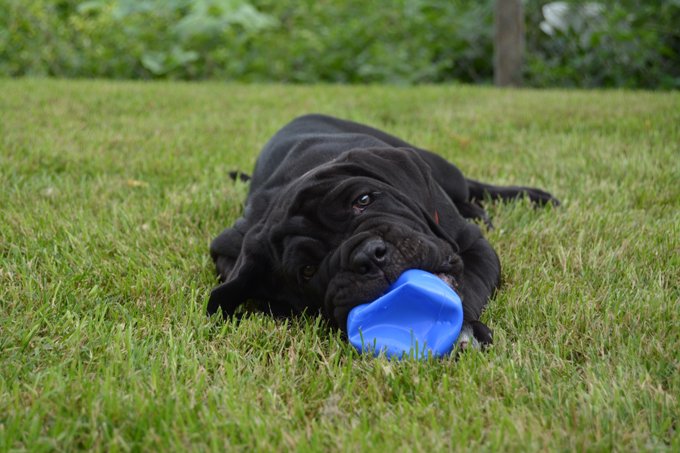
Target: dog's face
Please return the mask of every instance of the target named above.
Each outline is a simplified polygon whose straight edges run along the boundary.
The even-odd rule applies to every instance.
[[[344,330],[349,311],[354,307],[377,298],[407,269],[418,268],[437,274],[450,285],[456,286],[462,274],[463,266],[455,243],[440,223],[440,219],[458,215],[453,205],[429,176],[429,168],[412,150],[404,149],[350,150],[333,161],[316,168],[295,180],[271,199],[245,235],[239,258],[224,284],[213,292],[211,303],[218,303],[224,298],[258,299],[267,301],[273,311],[320,312],[333,324]]]

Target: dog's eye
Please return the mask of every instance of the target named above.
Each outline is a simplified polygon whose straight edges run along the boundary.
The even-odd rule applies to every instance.
[[[373,202],[373,197],[372,195],[367,193],[360,196],[353,202],[353,207],[359,210],[363,210],[364,209]]]
[[[310,280],[315,274],[317,270],[318,269],[314,266],[308,265],[301,267],[301,274],[303,279],[306,280]]]

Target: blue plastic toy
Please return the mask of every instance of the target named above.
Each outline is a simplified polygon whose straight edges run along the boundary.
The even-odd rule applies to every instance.
[[[377,356],[383,351],[389,358],[400,358],[412,355],[417,358],[426,358],[430,351],[435,358],[451,352],[461,330],[463,316],[461,299],[455,291],[434,274],[415,269],[404,272],[383,296],[370,303],[358,306],[351,310],[348,317],[347,330],[350,343],[360,352],[370,352]]]

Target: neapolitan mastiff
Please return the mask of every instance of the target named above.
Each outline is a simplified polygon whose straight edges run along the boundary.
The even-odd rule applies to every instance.
[[[459,169],[439,156],[374,128],[324,115],[306,115],[296,119],[281,129],[264,147],[255,167],[243,216],[213,240],[210,249],[221,283],[211,293],[207,309],[210,315],[220,308],[225,317],[231,316],[242,303],[250,299],[260,308],[276,316],[286,316],[303,312],[318,313],[344,331],[349,310],[378,297],[406,269],[421,269],[436,274],[459,293],[463,302],[464,322],[459,343],[489,344],[493,340],[491,330],[478,319],[500,281],[500,264],[497,255],[473,220],[489,221],[480,203],[485,200],[506,200],[526,196],[535,204],[558,203],[550,194],[535,188],[493,186],[465,178]]]

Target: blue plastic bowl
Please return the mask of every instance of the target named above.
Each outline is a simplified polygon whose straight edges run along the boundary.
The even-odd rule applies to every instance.
[[[463,318],[462,304],[459,295],[436,275],[420,270],[405,271],[383,296],[370,303],[358,306],[351,310],[348,317],[347,330],[350,343],[360,352],[372,353],[376,356],[383,353],[390,358],[401,358],[405,356],[424,358],[430,353],[437,358],[451,352],[461,330]]]

